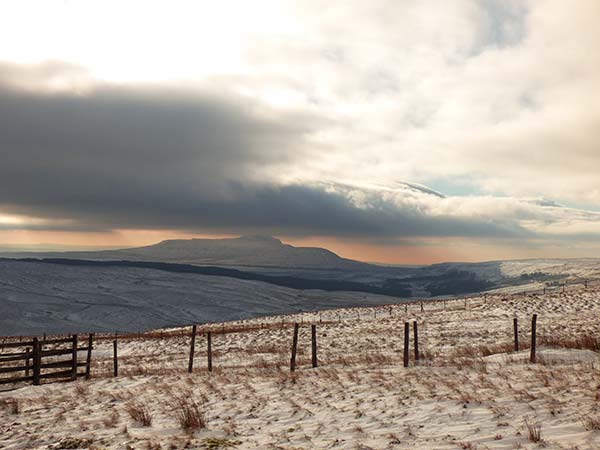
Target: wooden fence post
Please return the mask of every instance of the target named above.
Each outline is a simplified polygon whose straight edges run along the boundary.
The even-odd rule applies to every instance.
[[[117,339],[113,339],[113,376],[116,377],[118,376],[118,356]]]
[[[194,355],[195,347],[195,343],[197,327],[198,326],[194,325],[193,324],[192,329],[189,358],[188,371],[190,373],[194,372],[193,371]]]
[[[25,376],[28,377],[29,377],[30,369],[30,359],[29,354],[26,359],[26,365]],[[26,353],[28,353],[28,355],[31,351],[31,349],[30,347],[26,347]]]
[[[424,312],[424,305],[422,299],[420,303],[421,312]]]
[[[296,322],[294,326],[293,339],[291,355],[290,370],[291,372],[295,371],[296,365],[296,356],[297,350],[298,336],[299,324],[297,323]]]
[[[86,361],[85,380],[89,380],[91,373],[91,361],[93,345],[93,335],[91,332],[88,337],[88,347]]]
[[[71,376],[71,380],[76,380],[77,378],[77,368],[78,354],[77,350],[78,342],[78,337],[75,333],[72,337],[72,361]]]
[[[519,344],[518,325],[518,319],[515,317],[513,320],[514,340],[514,351],[517,352],[519,351]]]
[[[405,322],[404,327],[404,359],[403,361],[404,367],[408,367],[409,363],[409,322]]]
[[[533,314],[532,318],[531,329],[531,343],[530,362],[535,364],[536,360],[536,338],[537,318],[537,314]]]
[[[314,325],[311,325],[311,335],[312,347],[311,345],[312,351],[312,367],[315,368],[318,366],[317,353],[317,342],[316,325],[312,324]]]
[[[212,372],[212,335],[210,331],[208,331],[207,334],[207,367],[209,372]]]
[[[414,353],[415,361],[419,361],[419,354],[418,333],[418,324],[416,320],[415,322],[413,322],[414,345]]]
[[[33,337],[33,385],[40,385],[40,381],[41,369],[40,367],[41,363],[41,347],[37,337]]]

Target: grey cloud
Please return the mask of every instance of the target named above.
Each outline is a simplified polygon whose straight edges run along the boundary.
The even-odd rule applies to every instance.
[[[165,87],[139,88],[108,85],[92,85],[84,93],[38,92],[5,83],[0,88],[0,205],[9,213],[31,215],[49,220],[41,224],[18,225],[14,228],[82,230],[129,228],[199,230],[217,230],[221,232],[255,232],[294,235],[367,236],[512,236],[529,234],[515,222],[508,220],[481,220],[440,215],[433,217],[417,205],[397,203],[398,194],[392,199],[382,197],[376,192],[337,185],[315,184],[277,184],[269,174],[293,165],[307,156],[303,151],[304,137],[318,122],[318,118],[291,114],[275,116],[248,101],[225,95],[220,96]],[[407,196],[441,197],[423,187],[406,184],[402,186]],[[366,198],[365,204],[357,204],[354,198],[357,194]],[[9,66],[13,79],[17,69]],[[24,73],[31,80],[36,74]],[[47,68],[39,75],[44,80]]]

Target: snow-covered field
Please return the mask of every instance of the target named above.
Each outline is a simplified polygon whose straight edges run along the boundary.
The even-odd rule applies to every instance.
[[[223,326],[213,323],[214,372],[206,372],[206,341],[201,335],[196,342],[196,368],[192,375],[187,374],[189,328],[173,335],[120,340],[120,377],[112,378],[111,340],[96,342],[91,380],[37,387],[25,386],[0,394],[0,448],[13,449],[82,448],[99,449],[168,449],[191,448],[284,449],[513,449],[517,448],[600,449],[600,355],[596,353],[600,331],[600,289],[594,287],[543,296],[499,295],[424,304],[424,312],[418,304],[346,309],[283,317],[259,318],[226,326],[254,327],[253,331],[219,334]],[[403,322],[415,320],[419,323],[422,360],[408,368],[402,367]],[[528,363],[529,321],[532,313],[538,313],[538,364]],[[289,353],[292,337],[291,322],[301,322],[297,372],[289,373]],[[200,411],[206,420],[205,428],[183,430],[177,417],[186,410]],[[310,323],[317,324],[320,367],[310,368]],[[512,353],[513,316],[520,319],[522,352]],[[135,412],[151,417],[150,426],[143,426]]]
[[[261,282],[242,280],[236,278],[177,273],[137,268],[68,266],[5,260],[0,260],[0,335],[22,335],[47,333],[137,331],[160,327],[241,319],[274,314],[282,314],[345,306],[389,303],[398,301],[390,297],[358,292],[299,291]]]

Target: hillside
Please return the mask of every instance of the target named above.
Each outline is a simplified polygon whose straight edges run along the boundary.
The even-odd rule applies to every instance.
[[[598,450],[600,424],[598,377],[600,292],[597,286],[544,296],[499,295],[427,304],[422,312],[418,304],[329,310],[319,314],[297,314],[201,327],[196,342],[194,373],[187,374],[191,327],[137,336],[119,336],[119,376],[113,379],[112,336],[96,337],[90,380],[41,386],[23,385],[14,390],[0,393],[0,448],[41,450],[73,448],[108,449],[290,449],[301,450],[326,449],[352,450],[383,449],[460,450],[561,449]],[[403,325],[416,320],[419,324],[420,360],[414,360],[412,326],[410,337],[410,367],[403,368]],[[529,363],[529,322],[533,312],[539,313],[537,364]],[[297,371],[289,373],[293,322],[300,322]],[[179,419],[186,410],[198,413],[205,420],[204,427],[184,429]],[[311,337],[309,324],[317,325],[319,368],[311,368]],[[206,330],[212,330],[213,372],[206,370]],[[513,317],[520,319],[521,351],[513,352]],[[149,421],[145,426],[140,420],[140,410]]]
[[[299,289],[314,289],[332,291],[352,291],[388,295],[401,298],[458,295],[483,292],[492,290],[516,292],[542,290],[545,285],[559,285],[565,282],[582,282],[586,279],[600,278],[600,259],[541,259],[463,263],[444,263],[418,267],[399,267],[370,264],[343,258],[324,248],[306,247],[295,247],[273,237],[255,236],[246,236],[237,238],[215,239],[166,240],[150,246],[113,250],[76,252],[54,252],[0,253],[0,257],[62,260],[74,260],[73,264],[90,266],[89,261],[93,261],[140,268],[155,268],[175,272],[194,272],[205,275],[218,275],[236,279],[260,281],[285,287]],[[175,267],[175,265],[188,265],[191,267]]]
[[[7,335],[74,332],[79,331],[139,331],[157,327],[242,319],[266,315],[325,309],[338,306],[355,306],[396,302],[395,298],[361,292],[313,290],[300,290],[257,280],[170,271],[139,267],[115,266],[92,266],[81,264],[58,264],[22,261],[0,260],[0,334]]]

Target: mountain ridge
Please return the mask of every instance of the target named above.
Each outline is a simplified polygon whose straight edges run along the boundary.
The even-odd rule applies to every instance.
[[[0,256],[23,258],[66,258],[100,260],[126,259],[137,261],[157,261],[203,265],[216,265],[230,267],[238,266],[309,269],[319,269],[368,270],[375,267],[367,263],[344,258],[327,249],[319,247],[297,247],[284,243],[277,237],[259,236],[242,236],[235,238],[207,239],[203,238],[183,239],[167,239],[151,245],[113,250],[53,252],[0,252]]]

